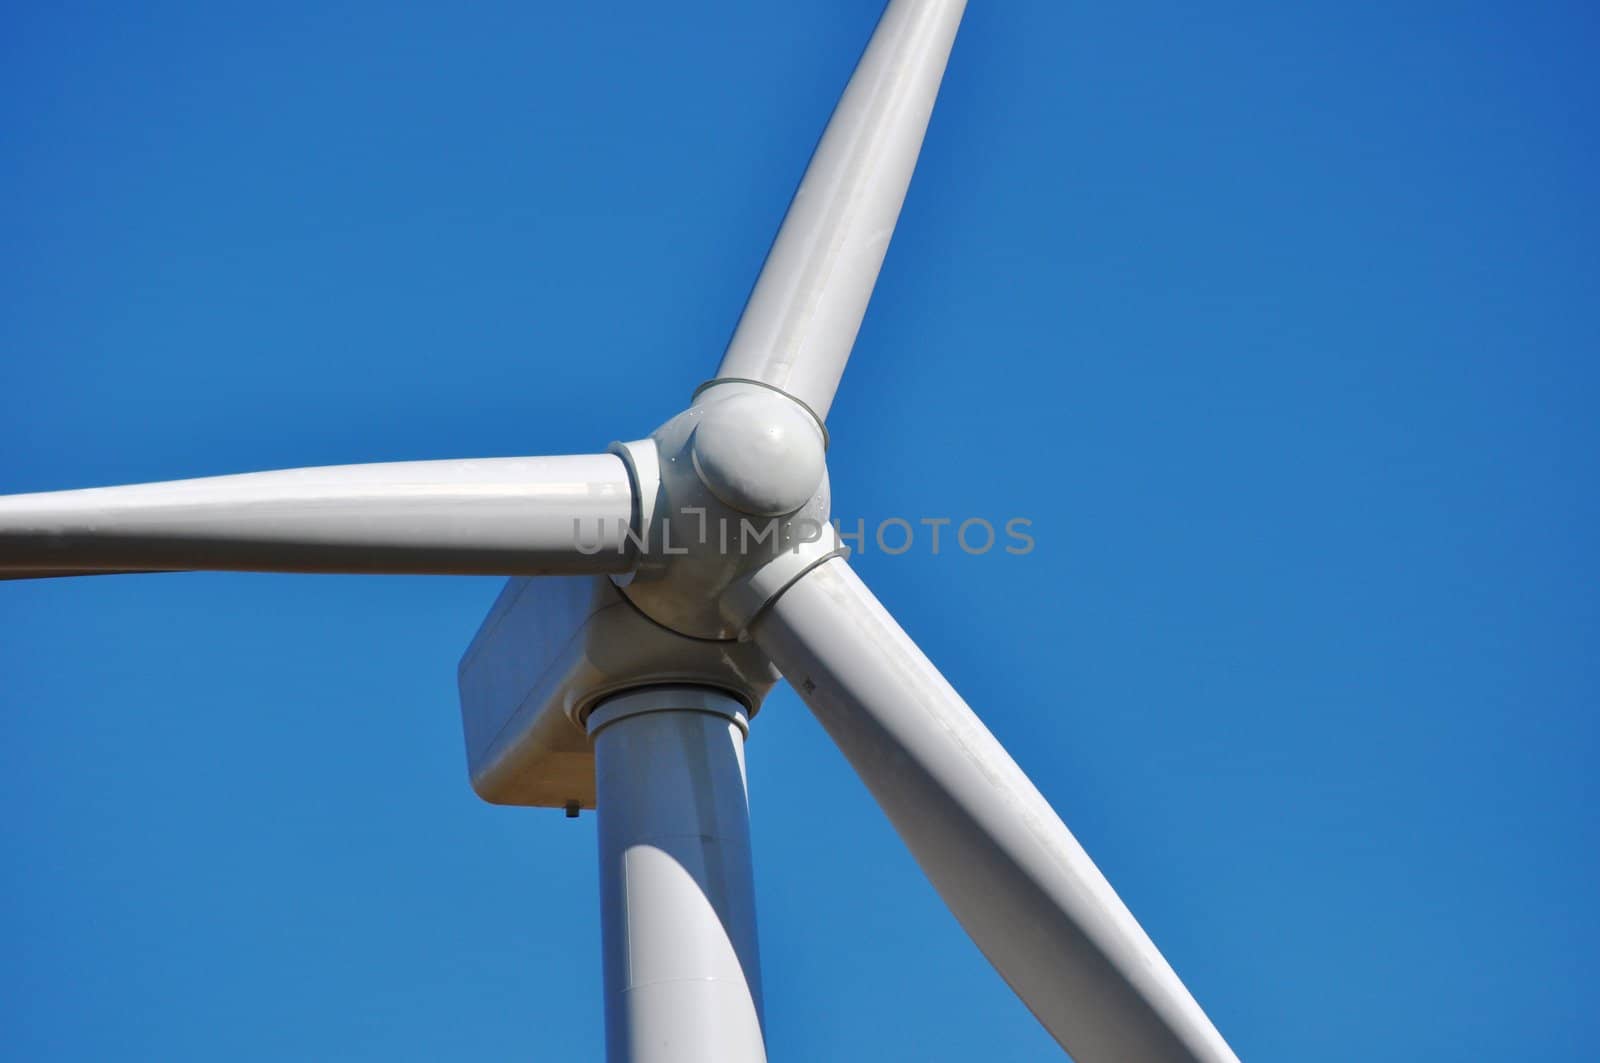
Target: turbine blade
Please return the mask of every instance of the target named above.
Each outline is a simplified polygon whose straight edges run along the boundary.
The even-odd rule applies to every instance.
[[[1015,762],[841,558],[812,569],[783,593],[754,623],[752,636],[790,681],[856,770],[962,926],[1042,1024],[1078,1062],[1236,1061],[1236,1057],[1094,864]]]
[[[825,419],[857,334],[902,206],[966,0],[891,0],[823,134],[773,244],[718,371],[717,379],[754,379],[790,394]]]
[[[0,497],[0,578],[34,578],[128,572],[207,570],[334,573],[488,574],[517,575],[626,572],[634,561],[626,532],[632,519],[633,492],[625,464],[613,454],[434,461],[309,468],[148,484]]]

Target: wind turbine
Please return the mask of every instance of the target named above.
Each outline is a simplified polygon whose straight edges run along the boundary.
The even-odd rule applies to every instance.
[[[765,1059],[743,751],[751,720],[780,674],[789,681],[854,767],[962,926],[1048,1031],[1079,1061],[1234,1060],[1233,1053],[1089,858],[1016,764],[850,568],[829,514],[825,421],[898,217],[965,0],[891,0],[818,145],[715,376],[692,393],[689,407],[649,435],[598,454],[330,467],[0,498],[0,575],[11,578],[193,570],[510,575],[510,580],[460,663],[462,708],[473,786],[495,803],[598,810],[608,1056],[647,1063]]]

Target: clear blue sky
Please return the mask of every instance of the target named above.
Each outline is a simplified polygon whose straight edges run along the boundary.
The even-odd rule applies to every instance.
[[[836,513],[1033,519],[1032,555],[860,557],[859,569],[1034,777],[1246,1060],[1592,1059],[1597,1027],[1597,567],[1597,14],[1585,3],[1094,4],[974,0],[888,264],[832,417]],[[592,450],[649,432],[712,371],[811,147],[878,13],[878,0],[659,2],[584,4],[8,5],[0,23],[0,491],[31,491],[314,464]],[[192,575],[0,584],[0,1056],[24,1060],[597,1059],[601,1046],[594,819],[483,806],[466,784],[453,672],[498,580]],[[1052,1045],[958,930],[859,784],[793,695],[781,688],[756,720],[749,753],[768,1016],[775,1059],[1051,1059]]]

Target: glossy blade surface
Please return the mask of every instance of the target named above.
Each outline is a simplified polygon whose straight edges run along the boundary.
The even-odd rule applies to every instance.
[[[1236,1060],[1234,1054],[1089,857],[1011,757],[841,558],[816,566],[787,589],[754,623],[752,635],[806,702],[868,787],[939,893],[975,942],[1048,1031],[1081,1063]]]
[[[966,0],[891,0],[834,111],[773,244],[718,371],[718,379],[753,379],[788,393],[825,419],[857,334],[902,207]]]
[[[147,484],[0,497],[0,578],[29,578],[145,571],[210,570],[334,573],[494,574],[517,575],[624,572],[634,563],[624,535],[632,519],[633,493],[624,463],[612,454],[435,461],[308,468]]]

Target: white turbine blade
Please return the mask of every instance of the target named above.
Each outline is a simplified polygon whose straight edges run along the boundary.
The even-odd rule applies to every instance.
[[[862,778],[933,884],[975,942],[1045,1027],[1079,1063],[1237,1060],[1230,1049],[1077,841],[1003,748],[842,559],[835,558],[811,570],[782,594],[754,623],[752,635],[806,702]]]
[[[612,454],[432,461],[311,468],[125,486],[0,497],[0,579],[147,571],[208,570],[338,573],[493,574],[513,575],[624,572],[634,564],[626,534],[632,518],[633,492],[624,462]]]
[[[785,391],[825,419],[856,337],[907,191],[966,0],[892,0],[834,111],[773,244],[718,371],[717,379],[752,379]]]

